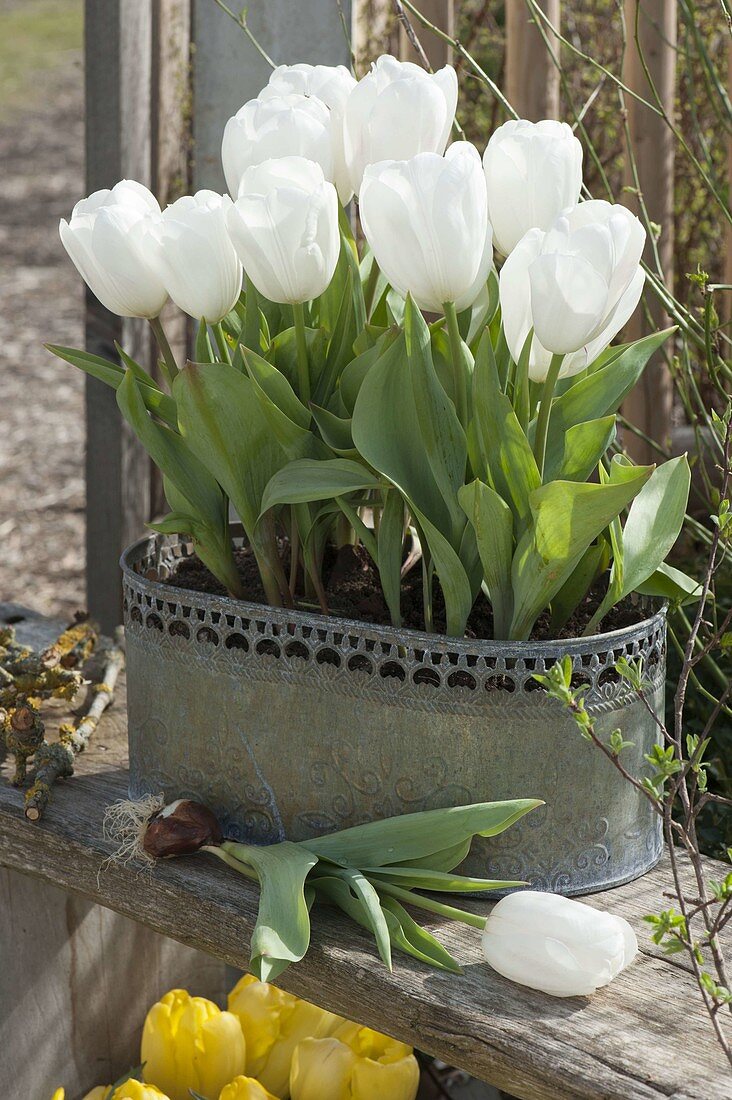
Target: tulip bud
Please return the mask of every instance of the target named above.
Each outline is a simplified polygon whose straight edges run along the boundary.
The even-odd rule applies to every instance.
[[[326,181],[320,165],[300,157],[282,157],[247,169],[242,178],[236,203],[227,212],[227,226],[234,246],[252,283],[263,296],[273,302],[294,304],[314,299],[323,293],[332,279],[339,256],[338,202],[335,186]]]
[[[303,63],[277,66],[271,74],[267,87],[259,94],[260,101],[273,95],[285,95],[298,94],[317,98],[330,110],[333,163],[333,178],[340,200],[344,205],[350,200],[352,193],[345,162],[344,137],[344,123],[345,109],[349,94],[356,85],[356,80],[345,66],[312,65]]]
[[[171,1100],[190,1100],[190,1088],[208,1097],[217,1097],[224,1086],[237,1076],[245,1072],[246,1046],[239,1021],[231,1013],[221,1010],[212,1002],[200,997],[191,997],[185,990],[172,990],[150,1009],[144,1024],[141,1048],[141,1061],[144,1065],[144,1079],[164,1091]]]
[[[440,313],[445,302],[454,302],[458,311],[471,306],[486,282],[492,261],[492,235],[487,213],[486,187],[479,154],[469,142],[457,142],[450,146],[444,157],[434,153],[423,153],[404,161],[387,161],[369,166],[364,175],[360,199],[360,214],[365,235],[381,270],[397,292],[405,297],[409,291],[419,308]]]
[[[600,355],[633,314],[642,293],[645,278],[640,262],[646,234],[639,220],[624,207],[599,200],[585,201],[561,215],[547,232],[532,228],[506,259],[500,273],[500,300],[505,339],[516,362],[531,328],[535,328],[529,363],[529,377],[536,382],[545,380],[553,352],[565,355],[558,377],[568,377],[581,371]]]
[[[192,196],[184,196],[166,208],[157,224],[151,227],[151,254],[157,270],[174,302],[185,312],[196,319],[203,319],[212,324],[217,323],[236,305],[242,286],[242,268],[226,230],[225,219],[227,210],[231,205],[231,198],[203,189]]]
[[[262,1084],[251,1077],[239,1076],[224,1087],[220,1094],[218,1100],[277,1100],[279,1099],[266,1089]]]
[[[113,1086],[109,1085],[96,1087],[84,1096],[84,1100],[170,1100],[154,1085],[145,1084],[135,1079],[129,1079],[112,1091]],[[64,1100],[64,1096],[54,1094],[53,1100]]]
[[[223,839],[218,821],[213,813],[205,806],[191,800],[181,799],[169,804],[153,815],[146,827],[142,843],[144,851],[154,858],[165,858],[195,852],[205,845],[219,845]]]
[[[293,1054],[299,1043],[306,1038],[322,1038],[331,1034],[344,1022],[341,1018],[294,996],[270,984],[262,982],[250,975],[244,975],[230,993],[228,999],[228,1009],[238,1017],[246,1041],[247,1055],[246,1073],[256,1078],[277,1097],[287,1096]]]
[[[290,1081],[291,1100],[376,1100],[414,1100],[419,1086],[419,1069],[411,1047],[372,1030],[351,1022],[343,1024],[330,1038],[304,1040],[297,1046],[293,1060]]]
[[[149,190],[135,181],[123,180],[110,190],[100,190],[75,204],[69,223],[62,218],[59,226],[61,240],[68,254],[84,280],[105,308],[120,316],[154,318],[159,314],[167,298],[167,292],[151,261],[145,229],[150,222],[160,218],[160,207]]]
[[[373,64],[370,72],[361,79],[349,95],[345,110],[344,133],[345,158],[351,189],[358,195],[366,166],[384,160],[408,159],[422,152],[444,153],[456,112],[458,88],[456,71],[449,65],[432,74],[412,62],[402,62],[389,55],[383,55]]]
[[[294,94],[280,95],[276,86],[269,92],[266,88],[258,98],[248,102],[226,123],[222,145],[222,161],[228,189],[232,197],[237,197],[242,178],[247,168],[280,157],[299,156],[314,161],[320,165],[326,178],[332,180],[334,175],[333,126],[330,113],[324,102],[312,95]]]
[[[508,895],[499,901],[488,918],[483,934],[483,953],[489,964],[506,978],[556,997],[588,995],[608,983],[634,959],[638,948],[635,932],[625,919],[558,895],[529,891],[522,891]]]
[[[548,230],[560,213],[578,202],[582,180],[582,146],[567,124],[552,120],[534,123],[524,119],[508,121],[497,129],[490,138],[483,157],[487,186],[489,216],[493,229],[495,247],[506,257],[530,228]]]
[[[65,1089],[62,1087],[58,1087],[51,1096],[51,1100],[65,1100]],[[85,1097],[84,1100],[88,1100],[88,1097]],[[87,1095],[92,1097],[91,1093]]]

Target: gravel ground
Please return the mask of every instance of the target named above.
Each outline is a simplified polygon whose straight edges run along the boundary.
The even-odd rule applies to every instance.
[[[3,199],[0,216],[0,601],[23,603],[45,613],[66,615],[84,603],[83,572],[84,514],[83,458],[84,454],[83,381],[81,373],[55,359],[42,348],[45,341],[81,347],[83,288],[58,239],[58,221],[83,193],[83,78],[80,54],[70,50],[56,69],[45,76],[43,98],[32,107],[0,114],[0,161],[3,167]]]

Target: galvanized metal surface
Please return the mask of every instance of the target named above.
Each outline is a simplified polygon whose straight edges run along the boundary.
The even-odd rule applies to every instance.
[[[571,718],[531,678],[569,653],[577,676],[587,681],[586,704],[604,738],[617,728],[634,744],[623,755],[627,768],[638,775],[658,734],[653,718],[613,670],[618,657],[643,658],[650,706],[662,714],[665,670],[665,609],[636,626],[591,638],[540,644],[462,640],[280,609],[192,592],[161,583],[191,546],[163,536],[150,536],[131,547],[123,557],[127,645],[131,796],[153,793],[201,798],[216,811],[230,835],[256,842],[303,838],[380,817],[455,804],[519,797],[539,797],[547,803],[499,838],[475,843],[466,869],[488,877],[525,879],[540,889],[578,895],[625,882],[646,872],[660,857],[662,841],[658,817],[596,747],[582,740]]]

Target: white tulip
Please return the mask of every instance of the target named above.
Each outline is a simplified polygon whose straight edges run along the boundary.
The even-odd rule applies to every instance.
[[[184,196],[166,208],[152,232],[155,242],[154,254],[156,266],[171,298],[184,312],[197,319],[203,319],[215,325],[233,308],[240,294],[242,282],[242,266],[226,230],[226,212],[232,205],[230,197],[202,189],[193,196]]]
[[[625,919],[558,895],[528,891],[521,891],[506,896],[497,903],[487,920],[483,934],[483,952],[487,961],[498,973],[515,982],[557,997],[589,995],[608,983],[633,961],[638,949],[635,932]]]
[[[327,287],[333,277],[339,254],[338,201],[335,187],[325,179],[322,169],[318,164],[300,157],[286,157],[268,161],[246,170],[241,182],[237,202],[227,211],[227,226],[230,236],[249,278],[260,293],[272,302],[296,304],[318,297]]]
[[[505,337],[513,358],[517,361],[530,329],[534,328],[528,374],[533,381],[545,380],[553,352],[565,355],[558,377],[576,375],[597,358],[632,316],[643,292],[644,274],[640,264],[646,233],[638,219],[624,207],[599,200],[584,202],[560,215],[548,232],[532,228],[506,259],[500,273],[500,300]]]
[[[327,179],[334,179],[333,123],[329,109],[321,100],[312,95],[296,94],[283,94],[275,87],[263,89],[259,97],[248,102],[226,123],[222,143],[222,161],[228,189],[232,197],[236,198],[241,180],[247,168],[271,159],[288,156],[301,156],[320,164]]]
[[[149,190],[135,181],[123,180],[110,189],[98,191],[74,205],[70,221],[61,220],[59,227],[62,243],[80,274],[102,305],[119,316],[154,318],[159,314],[167,298],[166,288],[150,264],[146,244],[145,227],[149,220],[160,217],[160,207]]]
[[[344,120],[346,103],[350,93],[356,85],[356,80],[345,66],[312,65],[301,63],[290,66],[284,65],[277,66],[271,74],[268,85],[259,95],[260,100],[275,95],[298,94],[315,97],[324,103],[330,111],[332,128],[331,132],[333,156],[333,177],[341,202],[345,205],[350,199],[352,194],[345,162],[344,137]]]
[[[468,142],[457,142],[449,147],[444,157],[434,153],[420,153],[409,160],[386,161],[368,166],[364,175],[360,199],[360,213],[364,233],[380,268],[394,289],[404,297],[409,291],[420,309],[441,313],[445,302],[454,302],[458,311],[472,305],[486,283],[492,260],[492,234],[487,212],[485,180],[478,151]]]
[[[384,54],[373,64],[371,71],[360,80],[349,96],[346,104],[344,134],[345,156],[352,190],[358,195],[366,166],[379,161],[410,158],[421,152],[444,153],[456,112],[458,89],[456,71],[449,65],[431,75],[417,65]]]
[[[578,203],[582,180],[582,146],[567,124],[548,119],[537,123],[521,119],[508,121],[494,132],[485,150],[483,160],[487,183],[489,215],[493,229],[495,247],[506,257],[530,228],[548,230],[561,211]]]

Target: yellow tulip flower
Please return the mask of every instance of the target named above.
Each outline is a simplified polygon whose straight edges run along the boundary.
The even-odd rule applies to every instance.
[[[65,1100],[65,1089],[62,1087],[58,1087],[52,1095],[51,1100]]]
[[[306,1039],[299,1044],[293,1057],[290,1086],[292,1100],[375,1100],[415,1100],[419,1082],[419,1069],[411,1047],[356,1023],[344,1023],[331,1037],[320,1039]]]
[[[238,1076],[226,1086],[220,1093],[219,1100],[278,1100],[263,1085],[251,1077]]]
[[[131,1079],[118,1086],[109,1100],[169,1100],[163,1093],[153,1085],[145,1084],[135,1079]],[[97,1086],[84,1096],[84,1100],[108,1100],[109,1095],[112,1085]],[[64,1100],[63,1091],[59,1089],[59,1094],[54,1094],[51,1100]]]
[[[305,1038],[322,1038],[329,1035],[344,1022],[341,1018],[249,975],[244,975],[229,995],[228,1007],[239,1019],[246,1040],[247,1054],[246,1073],[259,1081],[276,1097],[286,1099],[289,1095],[289,1082],[292,1057],[299,1042]]]
[[[217,1097],[224,1086],[237,1076],[246,1072],[246,1046],[239,1020],[231,1013],[220,1010],[213,1002],[201,997],[191,997],[185,990],[172,990],[149,1010],[143,1029],[141,1052],[145,1081],[158,1087],[172,1100],[190,1100],[190,1088],[208,1097]]]

